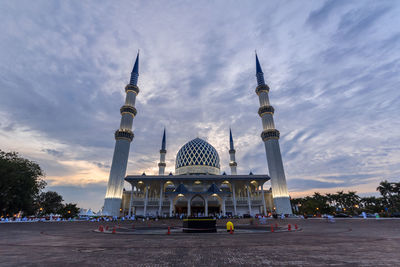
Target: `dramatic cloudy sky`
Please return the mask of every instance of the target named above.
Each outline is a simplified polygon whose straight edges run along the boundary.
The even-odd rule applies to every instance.
[[[221,160],[221,171],[228,171],[228,132],[231,125],[235,141],[239,173],[268,173],[264,146],[260,138],[261,122],[257,112],[259,105],[254,89],[256,84],[254,54],[256,48],[270,89],[270,100],[275,109],[275,123],[281,134],[280,144],[290,193],[294,197],[317,191],[355,190],[363,194],[374,194],[377,185],[383,178],[398,182],[400,175],[400,1],[367,1],[100,1],[0,1],[0,150],[18,151],[21,155],[39,163],[46,173],[47,189],[60,192],[66,201],[78,203],[80,207],[98,209],[102,206],[114,147],[114,131],[119,127],[119,109],[124,100],[124,86],[128,82],[134,58],[139,48],[141,57],[139,85],[141,89],[137,102],[138,115],[134,119],[135,138],[131,146],[128,168],[128,174],[156,174],[163,126],[167,126],[167,171],[174,171],[174,157],[182,145],[197,136],[205,139],[218,149]]]

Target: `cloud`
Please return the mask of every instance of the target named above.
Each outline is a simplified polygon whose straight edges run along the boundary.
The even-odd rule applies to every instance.
[[[59,157],[63,156],[63,152],[61,151],[60,151],[53,149],[42,149],[42,151],[48,153],[50,155],[57,157]]]
[[[128,174],[156,174],[163,127],[167,127],[167,172],[174,171],[175,156],[181,146],[197,136],[206,139],[218,150],[221,160],[221,171],[229,172],[229,126],[233,130],[239,173],[268,173],[264,146],[260,137],[262,126],[257,112],[259,103],[255,92],[254,48],[257,49],[270,91],[270,100],[275,109],[275,125],[281,133],[280,143],[289,189],[294,193],[307,192],[315,188],[351,188],[359,186],[365,192],[372,192],[381,179],[392,179],[400,175],[399,123],[398,119],[400,95],[398,84],[400,51],[398,30],[400,5],[394,2],[365,1],[361,3],[348,1],[302,2],[241,2],[228,6],[224,3],[140,3],[122,2],[118,4],[92,2],[30,3],[16,4],[10,1],[3,4],[0,14],[2,18],[0,44],[0,143],[2,149],[19,151],[22,155],[38,162],[46,172],[49,187],[63,190],[65,198],[86,207],[100,208],[113,155],[114,131],[119,127],[119,109],[124,103],[124,87],[128,80],[137,48],[141,49],[139,85],[140,89],[136,104],[138,113],[133,122],[135,137],[131,145],[128,167]]]

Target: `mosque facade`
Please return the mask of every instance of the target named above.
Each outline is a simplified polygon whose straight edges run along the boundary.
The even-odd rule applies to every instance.
[[[266,214],[274,212],[280,214],[292,214],[279,144],[279,131],[275,129],[273,117],[274,109],[270,104],[268,96],[270,88],[265,83],[261,66],[256,54],[256,70],[257,86],[255,92],[259,98],[260,106],[258,113],[262,121],[263,130],[261,134],[261,138],[265,145],[268,168],[271,175],[237,174],[237,165],[235,154],[234,142],[231,129],[229,135],[230,174],[220,172],[220,159],[217,150],[205,140],[196,138],[183,145],[177,153],[175,163],[175,173],[165,173],[167,151],[166,146],[166,133],[165,129],[162,137],[158,175],[126,175],[126,170],[130,145],[133,139],[132,124],[136,114],[135,101],[139,91],[137,84],[139,75],[139,55],[138,53],[131,75],[130,83],[125,87],[126,95],[125,104],[120,108],[121,116],[120,128],[115,132],[115,146],[103,211],[104,215],[121,216],[127,215],[156,216],[174,216],[178,215],[195,216],[223,215],[242,216],[253,216],[259,214]],[[127,191],[123,188],[124,180],[131,184],[131,190]],[[267,190],[263,189],[270,180],[271,188]]]

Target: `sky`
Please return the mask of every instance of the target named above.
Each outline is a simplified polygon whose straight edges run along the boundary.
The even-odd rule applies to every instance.
[[[362,195],[374,195],[381,180],[399,181],[400,173],[400,1],[126,1],[22,1],[0,1],[0,150],[17,151],[22,156],[39,163],[46,175],[47,189],[59,192],[66,202],[78,203],[79,207],[99,210],[103,204],[115,142],[114,131],[119,127],[120,117],[119,109],[124,103],[124,87],[128,83],[136,54],[140,48],[139,94],[135,105],[138,113],[133,122],[134,139],[131,145],[127,174],[157,174],[163,127],[167,128],[167,172],[174,172],[175,156],[181,146],[197,137],[205,139],[217,149],[221,162],[221,171],[229,172],[229,126],[233,133],[239,174],[268,174],[264,144],[260,137],[262,126],[258,113],[259,103],[255,90],[256,84],[254,51],[257,51],[270,92],[270,100],[275,110],[275,125],[281,134],[280,143],[289,191],[292,198],[309,194],[352,190]]]

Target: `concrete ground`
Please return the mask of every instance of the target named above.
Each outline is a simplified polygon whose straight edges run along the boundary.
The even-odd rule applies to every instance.
[[[244,228],[255,228],[255,233],[237,232],[232,235],[227,233],[209,234],[185,234],[174,232],[170,235],[162,234],[144,234],[130,235],[97,233],[93,231],[100,223],[88,222],[29,223],[16,223],[0,224],[0,266],[62,266],[66,265],[85,266],[91,265],[110,266],[233,266],[269,265],[288,266],[324,266],[328,265],[343,266],[400,266],[400,220],[390,219],[340,219],[333,223],[329,223],[321,219],[291,220],[269,220],[268,224],[277,222],[282,229],[287,228],[287,224],[299,224],[301,231],[270,232],[270,227],[257,225]],[[141,231],[164,228],[166,234],[168,225],[180,226],[180,221],[160,221],[151,223],[145,222],[135,223],[135,228]],[[131,228],[133,223],[121,223],[122,227]],[[240,224],[248,224],[248,221],[241,221]],[[108,223],[109,227],[116,224]]]

